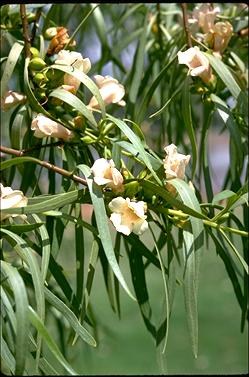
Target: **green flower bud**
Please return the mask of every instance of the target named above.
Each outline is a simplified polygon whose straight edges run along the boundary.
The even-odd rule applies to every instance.
[[[95,140],[94,140],[89,136],[85,135],[87,136],[82,137],[81,140],[86,144],[91,144],[95,142]]]
[[[46,101],[47,98],[45,90],[41,89],[37,89],[35,92],[36,98],[41,102]]]
[[[39,57],[40,53],[38,49],[34,47],[31,47],[30,50],[31,53],[33,58],[38,57]]]
[[[29,67],[30,69],[35,71],[39,71],[46,67],[47,65],[44,61],[44,60],[38,57],[33,58],[30,62],[29,65]]]
[[[51,27],[47,29],[46,30],[44,34],[44,38],[48,40],[50,40],[57,35],[57,28],[55,27]]]
[[[33,79],[33,80],[39,87],[42,84],[46,84],[44,83],[48,81],[48,80],[46,76],[42,73],[36,73]]]
[[[33,13],[28,13],[27,16],[28,23],[34,22],[36,19],[36,15]]]

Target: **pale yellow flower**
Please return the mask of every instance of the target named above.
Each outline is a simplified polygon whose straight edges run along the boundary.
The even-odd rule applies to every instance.
[[[72,51],[62,50],[58,53],[58,56],[55,62],[55,64],[67,65],[77,69],[86,74],[88,73],[91,68],[91,63],[89,58],[84,59],[80,53]],[[75,92],[77,91],[80,85],[81,81],[69,74],[65,74],[64,77],[64,83],[65,85],[74,86],[75,90]]]
[[[13,191],[11,187],[4,187],[1,183],[0,186],[0,193],[1,205],[1,209],[16,208],[24,207],[27,205],[28,201],[27,197],[25,197],[22,191],[18,190],[14,190]],[[1,221],[10,217],[23,216],[25,215],[9,214],[0,212],[0,219]]]
[[[35,131],[34,136],[38,138],[48,137],[49,136],[59,138],[64,140],[65,141],[69,140],[73,135],[71,131],[66,128],[62,125],[50,119],[42,114],[38,114],[33,120],[31,126],[31,130]]]
[[[106,76],[104,77],[100,75],[95,75],[94,78],[99,89],[101,96],[103,100],[106,105],[113,103],[116,103],[121,106],[125,106],[126,103],[122,99],[125,94],[125,90],[123,85],[122,85],[115,79],[110,76]],[[99,109],[100,107],[98,102],[95,96],[93,96],[90,101],[88,105],[89,108],[95,109]]]
[[[138,235],[140,235],[148,229],[148,223],[146,220],[147,216],[145,214],[147,207],[146,203],[142,201],[136,202],[132,201],[128,198],[124,199],[123,197],[116,197],[109,203],[109,207],[113,213],[111,214],[110,219],[118,232],[128,235],[132,232]]]
[[[204,3],[199,6],[200,7],[195,7],[192,14],[192,19],[189,19],[190,23],[194,23],[195,19],[198,24],[198,25],[202,30],[205,34],[213,30],[215,18],[220,13],[220,9],[217,7],[213,9],[211,8],[210,3]]]
[[[184,155],[177,152],[177,148],[174,144],[170,144],[170,145],[164,148],[166,155],[165,159],[163,160],[166,177],[166,179],[171,179],[175,178],[184,179],[185,175],[185,169],[190,160],[191,156],[189,155]],[[176,189],[175,190],[174,186],[167,182],[166,187],[170,192],[175,193]]]
[[[5,94],[1,99],[1,108],[3,111],[7,111],[13,107],[18,104],[25,103],[26,101],[26,96],[17,92],[10,90],[5,93]]]
[[[121,174],[115,167],[114,161],[112,159],[110,160],[109,161],[103,158],[100,158],[95,161],[91,169],[92,175],[93,173],[95,183],[101,186],[104,185],[107,187],[111,188],[114,192],[123,192],[124,190],[123,181],[123,177]]]
[[[187,50],[183,52],[179,51],[177,55],[178,55],[178,60],[179,64],[184,64],[188,66],[190,75],[193,76],[198,76],[206,83],[208,83],[214,79],[208,58],[201,52],[198,46],[194,46],[196,47],[192,47]]]
[[[230,40],[233,33],[233,28],[231,24],[227,21],[223,22],[217,22],[214,26],[213,31],[204,36],[205,37],[204,41],[209,44],[209,45],[213,50],[214,54],[215,54],[219,57],[220,57],[223,51],[224,51],[228,44]]]

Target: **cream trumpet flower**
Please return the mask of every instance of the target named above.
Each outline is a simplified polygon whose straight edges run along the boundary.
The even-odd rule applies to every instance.
[[[121,106],[125,106],[126,103],[122,99],[125,94],[124,86],[120,84],[117,80],[110,76],[107,76],[95,75],[94,78],[99,89],[101,96],[103,100],[106,105],[113,103],[116,103]],[[98,102],[95,96],[93,96],[90,101],[88,105],[89,108],[94,109],[99,109],[100,107]]]
[[[213,30],[215,18],[220,12],[219,6],[213,9],[211,9],[210,3],[204,3],[199,6],[200,7],[195,7],[192,14],[192,19],[189,19],[190,24],[196,22],[200,28],[201,28],[204,33],[207,33]]]
[[[184,179],[185,175],[185,169],[190,160],[191,156],[189,155],[184,155],[177,152],[177,148],[174,144],[170,144],[170,145],[164,148],[166,155],[165,159],[163,160],[166,177],[166,179],[171,179],[175,178]],[[175,193],[176,189],[171,184],[167,182],[166,187],[170,192]]]
[[[233,33],[233,28],[231,24],[227,21],[223,22],[217,22],[214,26],[213,31],[205,35],[204,41],[213,49],[214,54],[220,57],[223,51],[224,51],[228,44],[230,40]]]
[[[48,118],[42,114],[40,113],[32,120],[31,129],[31,130],[35,131],[34,136],[38,138],[48,137],[49,136],[59,138],[64,140],[65,141],[69,140],[72,136],[73,135],[71,131],[66,128],[62,125]]]
[[[138,235],[140,235],[148,229],[148,223],[146,220],[147,216],[145,214],[147,207],[146,203],[142,201],[136,202],[130,200],[130,198],[117,197],[112,200],[109,204],[109,209],[113,212],[110,217],[110,219],[118,232],[128,235],[132,232]]]
[[[5,93],[5,94],[1,99],[1,108],[3,111],[7,111],[13,107],[18,104],[25,103],[26,101],[26,96],[17,92],[10,90]]]
[[[18,190],[14,190],[13,191],[11,187],[4,187],[1,183],[0,186],[0,193],[1,205],[1,209],[16,208],[24,207],[27,205],[28,201],[27,197],[25,197],[22,191]],[[17,216],[26,217],[25,215],[9,214],[0,212],[0,219],[1,221],[6,219],[10,217],[15,217]]]
[[[190,75],[193,76],[200,76],[201,79],[206,83],[208,83],[214,79],[208,58],[201,52],[198,46],[194,46],[196,47],[192,47],[187,50],[183,52],[179,51],[177,55],[178,55],[178,60],[179,64],[184,64],[188,66]]]
[[[91,68],[91,63],[89,58],[84,59],[80,53],[72,51],[62,50],[58,53],[57,59],[55,60],[55,64],[67,65],[77,69],[86,74],[88,73]],[[64,77],[64,84],[66,85],[73,86],[75,89],[75,93],[76,93],[80,85],[81,81],[69,74],[65,74]]]
[[[121,174],[115,167],[114,161],[112,159],[110,160],[109,161],[103,158],[100,158],[95,161],[91,169],[91,171],[93,174],[95,183],[101,186],[105,185],[110,188],[115,192],[123,192],[124,190],[123,181],[123,177]]]

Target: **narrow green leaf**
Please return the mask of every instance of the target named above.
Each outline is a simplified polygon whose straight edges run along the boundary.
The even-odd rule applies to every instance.
[[[225,63],[220,59],[208,53],[203,52],[208,59],[212,67],[216,72],[224,83],[228,88],[233,96],[237,99],[239,97],[241,90],[231,73]]]
[[[108,114],[107,113],[107,118],[117,125],[130,141],[137,150],[137,151],[140,155],[144,163],[148,168],[151,172],[154,178],[155,178],[159,185],[163,184],[162,183],[161,180],[160,180],[152,167],[151,163],[148,157],[147,156],[143,146],[140,140],[136,134],[127,126],[125,122],[112,116]]]
[[[134,156],[137,158],[144,164],[143,160],[140,153],[137,150],[134,145],[128,142],[124,141],[116,141],[115,140],[114,145],[118,145],[123,149],[129,152]],[[145,153],[147,157],[150,161],[152,167],[156,172],[161,166],[162,168],[163,163],[162,160],[156,158],[149,153],[145,151]]]
[[[105,105],[100,93],[99,90],[98,86],[85,74],[81,71],[74,67],[70,66],[56,64],[49,66],[49,69],[56,69],[71,75],[83,83],[90,91],[96,98],[100,106],[101,112],[102,112],[102,116],[104,119],[106,115],[105,110]]]
[[[23,164],[25,162],[29,162],[40,163],[40,160],[37,159],[32,157],[17,157],[15,158],[14,158],[1,162],[0,169],[0,171],[2,171],[6,169],[16,165]]]
[[[63,89],[57,88],[50,93],[49,96],[57,98],[72,106],[72,107],[76,109],[81,113],[89,120],[90,124],[94,126],[96,128],[98,127],[97,122],[96,122],[92,112],[87,107],[78,97],[71,93]]]
[[[50,245],[50,241],[48,233],[45,225],[43,224],[39,229],[39,231],[41,238],[42,253],[41,270],[41,274],[43,281],[44,284],[45,282],[48,270],[50,256],[51,250]],[[37,223],[39,223],[40,219],[37,215],[33,214],[32,216],[36,222]]]
[[[61,312],[63,316],[67,319],[69,323],[75,331],[77,335],[81,337],[81,339],[90,345],[94,347],[96,347],[96,342],[94,338],[92,336],[79,322],[77,318],[73,312],[56,296],[48,289],[45,286],[45,297],[48,302],[59,311]]]
[[[148,27],[147,12],[144,17],[144,22],[143,31],[138,45],[136,57],[133,64],[134,66],[134,76],[132,77],[132,81],[129,94],[129,98],[132,103],[135,104],[137,96],[143,73],[144,63],[145,50],[147,37]]]
[[[227,236],[223,230],[219,228],[219,231],[225,239],[228,244],[231,248],[234,253],[239,261],[246,272],[248,275],[249,273],[249,271],[248,266],[246,262],[240,254],[237,249]]]
[[[201,213],[201,209],[199,213],[194,209],[184,204],[172,195],[164,188],[162,188],[147,180],[145,180],[140,182],[141,186],[145,188],[147,190],[154,195],[158,195],[162,197],[165,201],[178,209],[183,211],[183,212],[199,219],[204,219],[208,220],[208,217]],[[176,178],[169,183],[172,183],[174,182],[178,179]]]
[[[195,358],[197,358],[198,348],[198,315],[197,304],[196,269],[195,253],[194,248],[194,237],[192,233],[184,230],[183,235],[184,240],[183,247],[186,260],[185,261],[184,287],[184,298],[188,325],[192,348]]]
[[[46,201],[44,196],[42,201],[36,204],[30,205],[25,206],[27,207],[6,209],[0,210],[4,213],[15,214],[20,214],[39,213],[52,210],[58,208],[62,207],[66,205],[74,202],[79,201],[82,196],[83,192],[83,190],[73,190],[73,191],[56,195],[47,196],[47,197]]]
[[[4,229],[10,230],[12,232],[18,234],[20,234],[32,231],[40,227],[45,223],[41,222],[38,222],[40,223],[30,224],[13,224],[9,225],[1,224],[1,227]]]
[[[187,231],[183,231],[185,255],[186,256],[185,263],[184,288],[185,302],[187,318],[194,356],[197,357],[198,349],[198,322],[197,299],[199,279],[200,258],[202,256],[204,244],[204,226],[202,221],[194,217],[190,216],[191,228],[193,229]],[[182,180],[177,178],[172,180],[172,184],[176,188],[179,195],[184,203],[188,204],[189,207],[193,208],[197,211],[201,211],[201,208],[193,190]]]
[[[61,353],[58,347],[41,320],[38,315],[33,309],[33,308],[29,306],[28,317],[30,321],[40,334],[47,344],[49,348],[60,364],[67,370],[70,375],[78,375],[68,362],[66,360]]]
[[[165,270],[162,258],[160,252],[159,248],[157,246],[157,241],[152,230],[151,226],[149,225],[150,230],[154,240],[154,246],[156,250],[160,264],[162,275],[164,290],[165,296],[166,314],[165,318],[166,324],[166,326],[163,325],[164,328],[165,326],[165,332],[163,335],[165,338],[162,353],[165,353],[166,348],[167,344],[169,328],[169,314],[170,316],[169,307],[169,297],[167,281],[166,277]],[[158,333],[159,333],[161,337],[160,331],[158,332],[157,333],[157,343],[159,346],[161,339],[159,338],[158,340]]]
[[[105,48],[109,48],[108,44],[107,33],[105,25],[105,21],[101,11],[98,7],[98,9],[95,9],[94,4],[91,4],[92,10],[96,10],[95,11],[93,15],[94,22],[96,27],[96,31],[99,38],[101,42],[101,45]]]
[[[28,299],[25,286],[23,281],[21,277],[16,268],[13,267],[8,263],[4,261],[1,261],[1,268],[5,276],[7,277],[13,291],[15,300],[15,305],[16,321],[19,325],[16,327],[15,350],[15,375],[22,375],[25,367],[25,363],[27,355],[28,350],[27,343],[28,319],[27,315],[28,311]]]
[[[192,121],[191,109],[190,92],[189,77],[188,76],[185,80],[183,88],[182,97],[182,112],[183,118],[187,131],[190,140],[192,152],[191,154],[192,158],[192,175],[191,179],[194,180],[195,173],[197,164],[197,145],[195,136],[195,132]]]
[[[234,195],[236,195],[233,191],[229,190],[224,190],[217,194],[213,197],[212,204],[218,203],[219,201],[224,200]]]
[[[79,31],[90,16],[96,9],[100,4],[98,4],[94,6],[92,5],[91,4],[92,8],[86,15],[80,23],[75,29],[70,38],[70,39],[65,46],[64,49],[67,49],[68,45],[74,40],[74,38]]]
[[[113,248],[112,241],[108,225],[108,223],[103,196],[102,192],[98,185],[95,184],[91,178],[91,172],[88,166],[84,165],[78,165],[78,169],[82,171],[86,178],[95,212],[96,220],[100,238],[107,258],[114,273],[117,277],[120,283],[131,298],[135,300],[134,296],[131,293],[124,279],[117,262]]]
[[[141,254],[137,252],[136,247],[132,246],[130,250],[126,247],[129,260],[132,280],[137,300],[143,320],[147,329],[155,339],[156,337],[156,329],[154,324],[152,323],[151,318],[152,312],[149,300],[149,296],[146,283],[145,272],[142,256]],[[125,244],[127,241],[125,238]]]
[[[1,97],[3,97],[8,89],[8,85],[15,67],[21,53],[23,49],[24,45],[19,43],[20,42],[15,42],[12,47],[9,53],[2,77],[1,78]]]
[[[33,253],[33,251],[26,243],[22,238],[15,234],[5,229],[1,229],[0,231],[8,235],[9,238],[14,241],[14,248],[22,259],[26,262],[30,270],[31,275],[34,286],[37,310],[42,321],[46,320],[45,319],[45,302],[43,281],[37,260]],[[41,338],[38,333],[37,340],[36,363],[37,361],[36,367],[38,368],[39,361],[41,349]]]

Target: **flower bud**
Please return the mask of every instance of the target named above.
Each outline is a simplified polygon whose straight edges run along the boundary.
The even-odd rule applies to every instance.
[[[44,38],[48,40],[50,40],[57,35],[57,28],[55,27],[51,27],[47,29],[46,30],[44,34]]]
[[[30,50],[31,53],[33,58],[41,56],[40,55],[40,53],[38,49],[34,47],[31,47]]]
[[[42,89],[38,88],[40,89],[36,89],[35,93],[36,97],[39,101],[40,102],[44,103],[47,99],[46,93],[44,89],[40,88]]]
[[[73,119],[74,124],[77,129],[81,129],[81,130],[85,128],[85,120],[83,116],[77,116],[74,118]]]
[[[95,142],[95,140],[94,140],[89,136],[87,135],[81,138],[81,140],[86,144],[91,144]]]
[[[44,60],[38,57],[33,58],[30,62],[29,65],[29,67],[30,69],[35,71],[39,71],[46,67],[47,65],[44,61]]]
[[[42,73],[38,72],[40,73],[36,73],[33,79],[33,83],[34,81],[38,86],[42,86],[41,85],[46,83],[48,80],[46,76]]]

